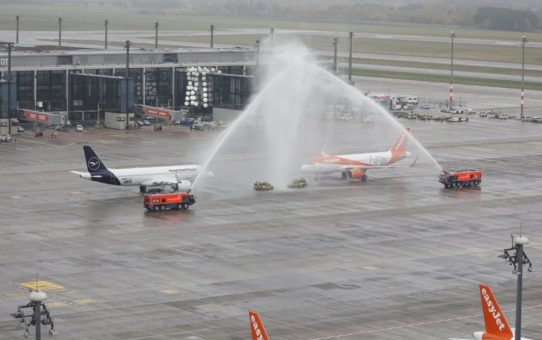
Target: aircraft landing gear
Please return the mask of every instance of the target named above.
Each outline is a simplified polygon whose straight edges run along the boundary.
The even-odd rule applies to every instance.
[[[140,188],[140,193],[145,193],[147,190],[146,186],[142,185],[138,188]]]
[[[368,182],[367,181],[367,175],[364,174],[361,178],[361,182],[364,183]]]
[[[341,174],[341,178],[344,180],[345,180],[349,177],[348,176],[347,172],[342,172]]]

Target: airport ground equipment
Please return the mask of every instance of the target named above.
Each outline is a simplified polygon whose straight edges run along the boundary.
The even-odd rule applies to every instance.
[[[480,185],[482,178],[482,172],[479,170],[475,170],[470,169],[466,170],[449,171],[443,170],[439,178],[440,183],[444,184],[445,188],[454,188],[473,187],[477,187]]]
[[[255,191],[269,191],[274,189],[273,185],[266,181],[257,181],[259,182],[255,182],[253,187]]]
[[[30,292],[29,296],[30,302],[27,304],[18,306],[17,312],[11,314],[11,316],[17,319],[21,323],[25,323],[25,330],[24,337],[27,338],[31,335],[29,329],[31,325],[35,325],[35,339],[40,340],[41,338],[41,325],[50,325],[49,334],[52,335],[56,335],[57,333],[54,327],[54,323],[49,311],[44,302],[47,298],[47,294],[42,291],[36,290]]]
[[[290,188],[303,188],[307,186],[307,181],[303,178],[296,178],[287,186]]]
[[[183,209],[188,209],[188,207],[196,202],[195,196],[189,193],[149,193],[144,195],[144,206],[147,210],[152,211],[162,211],[172,209],[178,210]]]

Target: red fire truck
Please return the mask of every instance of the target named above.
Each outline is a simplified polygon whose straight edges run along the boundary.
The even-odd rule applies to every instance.
[[[482,179],[482,172],[479,170],[475,170],[470,169],[466,170],[449,171],[443,170],[439,178],[439,182],[441,182],[447,188],[479,187]]]
[[[144,206],[147,210],[152,211],[161,211],[171,209],[188,209],[188,207],[196,202],[195,196],[189,193],[150,193],[144,195]]]

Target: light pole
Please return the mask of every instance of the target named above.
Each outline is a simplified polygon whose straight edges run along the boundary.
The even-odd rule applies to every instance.
[[[58,46],[61,46],[62,36],[62,19],[60,16],[58,19],[58,30],[59,28],[58,37]]]
[[[45,300],[47,299],[47,295],[45,292],[37,290],[30,291],[29,298],[30,302],[25,305],[19,305],[16,312],[11,314],[11,316],[17,319],[21,323],[25,324],[25,330],[24,337],[27,338],[31,335],[29,331],[31,325],[35,325],[35,340],[41,340],[41,325],[52,325],[48,333],[52,336],[56,335],[57,333],[54,327],[54,323],[50,313],[45,304]],[[26,309],[32,309],[32,313],[25,312]]]
[[[260,68],[259,67],[260,55],[260,40],[256,40],[256,69]]]
[[[128,110],[129,104],[129,57],[131,42],[127,39],[125,43],[126,53],[126,77],[125,86],[126,86],[125,90],[125,94],[126,98],[125,97],[126,123],[126,129],[128,129],[129,125],[129,108]]]
[[[155,22],[155,49],[158,49],[158,32],[159,22]]]
[[[334,49],[333,60],[333,73],[336,74],[338,73],[337,66],[337,55],[338,39],[336,36],[334,39],[333,37],[333,42],[332,44]]]
[[[12,78],[11,65],[12,61],[11,58],[13,45],[12,41],[7,43],[8,49],[8,98],[7,103],[8,109],[7,113],[8,123],[8,135],[12,134],[11,133],[11,113],[12,115],[11,108],[11,94]]]
[[[524,245],[528,244],[529,242],[528,238],[520,234],[519,236],[512,235],[513,247],[504,250],[504,254],[500,256],[504,258],[514,267],[514,271],[517,275],[517,286],[516,309],[515,339],[521,339],[521,326],[522,292],[523,270],[523,264],[528,265],[528,271],[532,272],[532,264],[524,251]]]
[[[450,71],[449,92],[449,110],[452,110],[453,102],[453,81],[454,51],[454,40],[456,36],[456,34],[453,30],[450,35],[451,41],[451,56]]]
[[[520,114],[522,121],[525,117],[524,110],[524,78],[525,58],[525,50],[526,44],[528,41],[525,35],[524,36],[523,34],[521,43],[522,49],[522,62],[521,83],[521,106],[520,108],[521,112],[521,116]]]
[[[214,25],[210,25],[210,34],[211,32],[210,39],[210,48],[213,48],[214,44]]]
[[[353,34],[354,36],[353,32],[349,32],[349,62],[348,77],[349,83],[352,84],[352,52]]]
[[[16,17],[16,44],[20,43],[19,42],[19,24],[20,18],[18,14]]]
[[[105,28],[105,32],[104,49],[106,49],[107,51],[108,45],[108,21],[106,18],[104,22]]]

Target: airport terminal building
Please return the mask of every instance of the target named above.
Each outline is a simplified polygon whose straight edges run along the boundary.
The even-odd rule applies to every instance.
[[[7,117],[8,92],[11,92],[11,108],[27,109],[51,112],[68,111],[70,121],[86,121],[95,120],[98,111],[124,112],[133,110],[133,105],[138,104],[179,109],[184,106],[188,83],[186,73],[189,67],[206,67],[217,71],[206,76],[209,87],[209,107],[202,111],[210,111],[214,107],[219,108],[242,109],[248,101],[251,91],[252,74],[256,63],[256,57],[253,50],[236,48],[228,49],[177,49],[171,50],[137,49],[131,50],[128,58],[125,50],[97,50],[83,49],[46,51],[35,49],[24,51],[15,49],[11,58],[12,80],[11,91],[7,91],[8,52],[0,52],[0,111],[3,117]],[[128,60],[129,80],[125,80]]]

